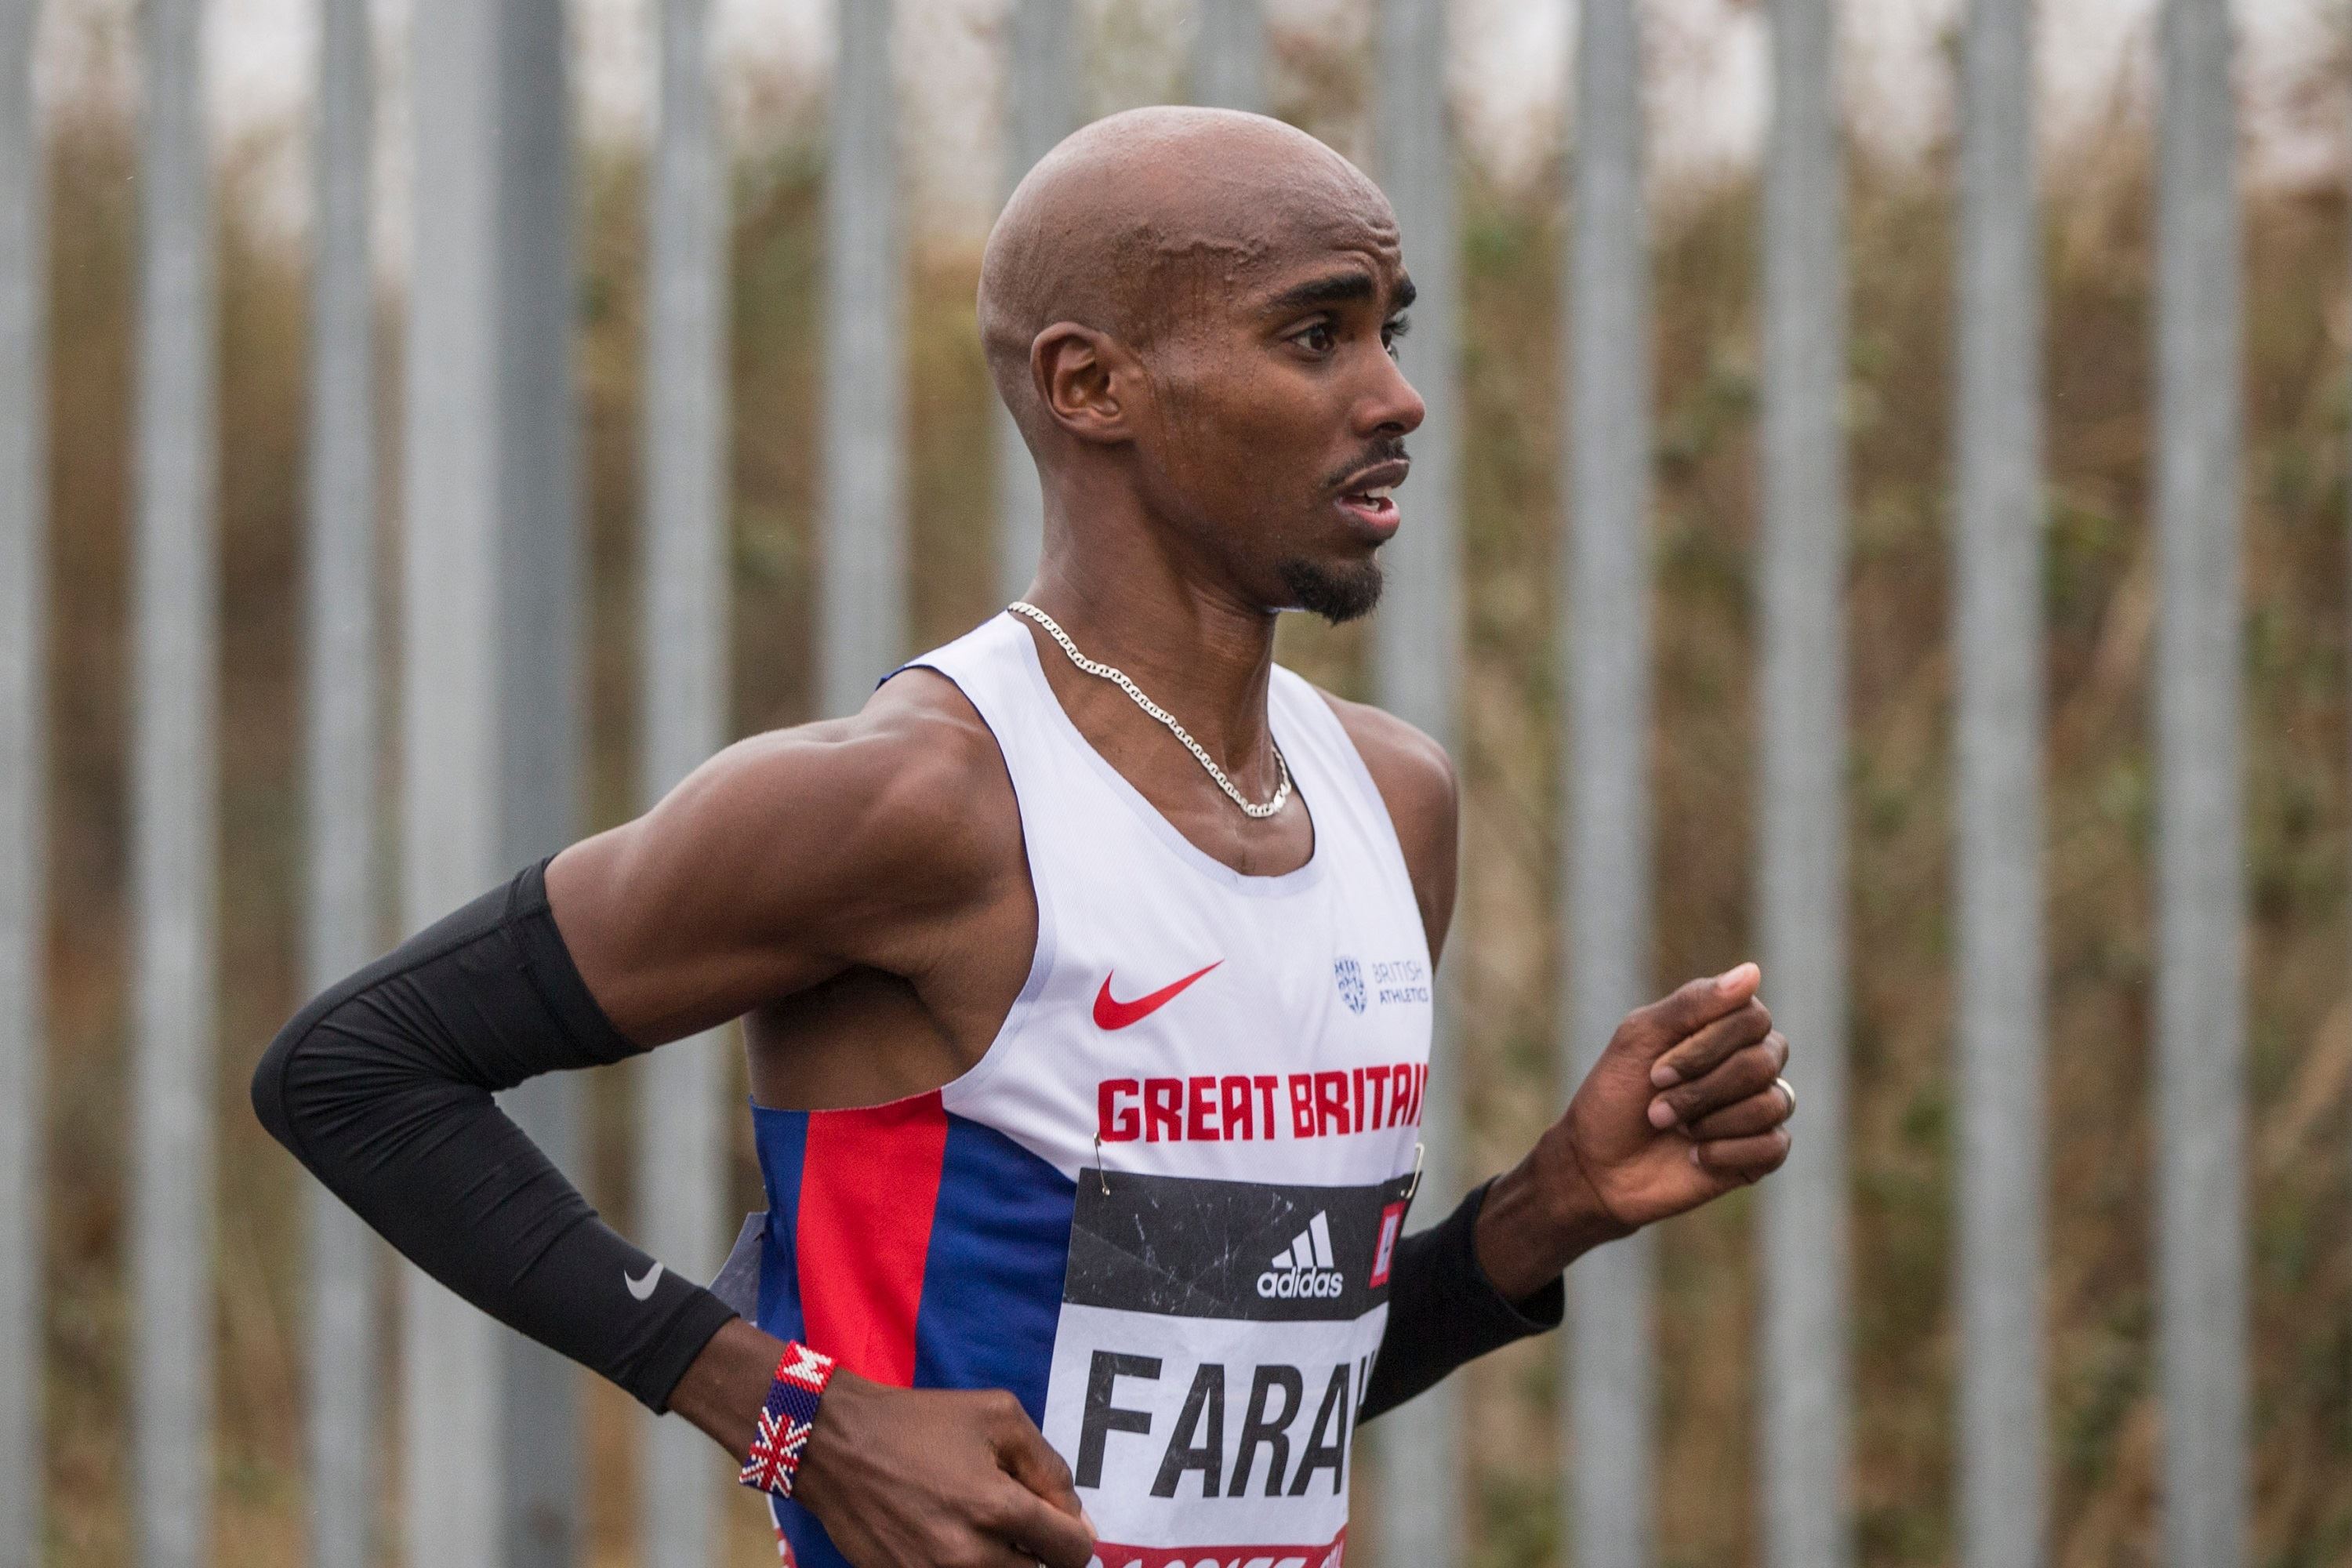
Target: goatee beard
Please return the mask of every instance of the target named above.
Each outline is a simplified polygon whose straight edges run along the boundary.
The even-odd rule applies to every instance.
[[[1372,610],[1381,598],[1383,586],[1382,568],[1375,559],[1359,564],[1333,567],[1297,559],[1282,563],[1280,573],[1292,605],[1318,616],[1335,626],[1357,619]]]

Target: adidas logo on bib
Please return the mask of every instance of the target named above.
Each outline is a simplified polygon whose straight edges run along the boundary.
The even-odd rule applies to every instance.
[[[1327,1214],[1319,1210],[1289,1247],[1274,1257],[1271,1267],[1258,1277],[1255,1287],[1259,1297],[1270,1299],[1337,1298],[1344,1291],[1344,1276],[1336,1268]]]

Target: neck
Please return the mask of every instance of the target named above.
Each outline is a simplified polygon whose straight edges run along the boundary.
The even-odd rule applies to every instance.
[[[1207,574],[1206,564],[1175,543],[1174,531],[1145,523],[1131,500],[1088,512],[1083,529],[1068,526],[1067,496],[1049,495],[1045,557],[1026,598],[1055,619],[1087,657],[1120,668],[1229,769],[1271,765],[1266,710],[1276,615],[1243,598]]]

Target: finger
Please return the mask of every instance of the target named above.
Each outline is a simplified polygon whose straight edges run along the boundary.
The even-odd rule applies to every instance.
[[[1759,1092],[1695,1121],[1687,1130],[1694,1141],[1702,1142],[1743,1138],[1766,1133],[1788,1121],[1792,1107],[1776,1081]]]
[[[1701,1027],[1672,1047],[1652,1067],[1651,1082],[1660,1089],[1704,1076],[1734,1052],[1762,1038],[1772,1029],[1769,1011],[1752,995],[1743,1005]]]
[[[1755,1136],[1693,1143],[1692,1159],[1704,1171],[1750,1184],[1778,1169],[1786,1160],[1792,1140],[1786,1127]]]
[[[981,1536],[952,1559],[961,1568],[967,1563],[970,1568],[1034,1568],[1040,1558],[1018,1544]]]
[[[1735,1052],[1728,1059],[1695,1082],[1677,1086],[1654,1097],[1646,1112],[1651,1125],[1661,1130],[1679,1125],[1685,1127],[1766,1089],[1781,1071],[1788,1058],[1787,1042],[1777,1031],[1768,1034],[1762,1040]]]
[[[1701,1026],[1743,1005],[1755,994],[1761,973],[1754,963],[1744,963],[1718,975],[1690,981],[1664,998],[1639,1008],[1628,1016],[1617,1037],[1627,1044],[1653,1055],[1660,1054]]]
[[[1072,1519],[1083,1518],[1083,1510],[1069,1468],[1023,1411],[1016,1407],[1017,1426],[1010,1423],[997,1447],[1001,1465],[1024,1488]]]
[[[951,1560],[969,1568],[1034,1568],[1037,1558],[1014,1544],[982,1536],[956,1553]]]
[[[987,1526],[992,1535],[1052,1568],[1087,1568],[1095,1551],[1095,1535],[1075,1514],[1057,1508],[1026,1488],[1009,1479],[999,1497],[995,1498]]]

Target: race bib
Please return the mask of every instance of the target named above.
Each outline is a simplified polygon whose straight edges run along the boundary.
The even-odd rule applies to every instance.
[[[1091,1170],[1081,1170],[1043,1430],[1071,1464],[1079,1495],[1100,1532],[1100,1568],[1337,1568],[1344,1553],[1349,1457],[1355,1420],[1386,1321],[1389,1269],[1412,1178],[1359,1187],[1288,1186]]]

